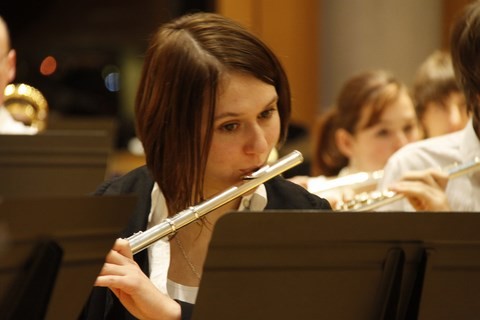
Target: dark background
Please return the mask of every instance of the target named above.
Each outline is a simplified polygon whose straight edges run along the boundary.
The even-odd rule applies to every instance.
[[[118,136],[117,147],[124,147],[128,139],[134,135],[132,120],[120,108],[120,91],[108,91],[102,73],[108,66],[119,67],[120,78],[123,74],[119,62],[126,52],[141,57],[146,48],[148,38],[160,24],[184,13],[198,11],[214,11],[214,1],[150,0],[137,1],[127,0],[86,0],[82,1],[48,0],[39,1],[27,0],[25,1],[3,1],[0,5],[0,14],[6,21],[10,30],[12,45],[17,50],[17,74],[14,82],[31,84],[42,92],[49,103],[49,117],[57,115],[81,117],[112,116],[118,120]],[[42,75],[39,71],[40,63],[47,56],[55,56],[58,68],[55,73],[49,76]]]

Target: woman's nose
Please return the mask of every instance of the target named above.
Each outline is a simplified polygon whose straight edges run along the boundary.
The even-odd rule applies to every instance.
[[[462,129],[465,125],[464,118],[461,111],[459,106],[455,105],[450,108],[448,117],[448,121],[450,126],[450,131],[453,132]]]
[[[245,151],[248,153],[264,153],[268,151],[268,144],[264,130],[260,126],[256,125],[251,127],[250,131],[248,134],[247,139],[245,145]]]
[[[406,135],[405,132],[401,131],[396,134],[394,144],[395,150],[398,150],[409,142],[409,140]]]

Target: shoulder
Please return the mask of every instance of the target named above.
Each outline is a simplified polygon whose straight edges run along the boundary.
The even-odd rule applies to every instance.
[[[392,155],[388,160],[384,168],[383,177],[378,185],[378,190],[385,190],[393,183],[399,180],[406,172],[420,170],[424,170],[430,168],[442,168],[457,162],[463,162],[462,156],[460,150],[462,147],[467,128],[453,133],[431,138],[430,138],[407,144]]]
[[[389,159],[384,169],[384,175],[388,175],[395,172],[395,177],[407,171],[416,170],[421,170],[433,167],[443,167],[459,160],[459,150],[460,150],[464,133],[463,130],[449,134],[431,138],[407,144],[392,155]]]
[[[142,166],[129,172],[122,176],[113,178],[106,181],[99,186],[95,192],[95,195],[118,194],[135,193],[149,191],[153,188],[154,181],[152,176],[146,166]]]
[[[151,208],[151,195],[154,183],[154,181],[149,171],[146,166],[142,166],[122,176],[106,181],[99,187],[95,193],[96,196],[106,196],[124,194],[136,195],[137,199],[136,205],[133,211],[132,216],[128,224],[122,234],[128,236],[139,230],[143,230],[146,228],[148,215]]]
[[[331,207],[327,200],[319,197],[309,192],[304,188],[279,176],[277,176],[265,183],[265,187],[267,192],[267,201],[268,201],[266,209],[331,209]]]
[[[10,113],[4,105],[0,105],[0,134],[12,134],[29,135],[33,135],[39,132],[38,131],[37,128],[25,125],[23,122],[14,119]]]
[[[420,157],[424,156],[441,155],[447,156],[450,154],[456,154],[462,142],[465,130],[459,131],[444,135],[425,139],[407,144],[396,152],[394,155],[397,157],[406,157],[413,156]]]

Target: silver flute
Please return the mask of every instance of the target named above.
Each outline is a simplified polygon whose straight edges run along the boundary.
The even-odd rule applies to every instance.
[[[355,196],[353,200],[337,203],[335,209],[337,211],[351,211],[364,212],[373,210],[404,198],[404,195],[391,191],[387,190],[385,191],[376,191],[368,193],[362,193]],[[449,180],[480,170],[480,158],[476,156],[473,160],[459,164],[453,164],[443,169],[447,174]]]
[[[303,161],[303,157],[301,153],[296,150],[281,158],[271,165],[266,165],[262,167],[248,176],[244,177],[244,183],[238,186],[234,186],[204,201],[199,204],[188,208],[168,218],[156,225],[144,231],[140,231],[127,238],[128,239],[133,255],[148,247],[157,241],[165,237],[173,234],[181,228],[199,219],[208,213],[256,188],[259,185],[293,167],[299,164]]]

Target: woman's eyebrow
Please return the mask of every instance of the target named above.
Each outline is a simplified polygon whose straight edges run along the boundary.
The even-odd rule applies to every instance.
[[[214,120],[216,121],[220,120],[224,118],[231,117],[235,117],[240,115],[240,113],[230,112],[224,112],[226,113],[222,113],[216,116]]]
[[[242,113],[230,112],[225,112],[215,116],[214,120],[217,121],[223,119],[223,118],[240,116],[241,114]],[[276,94],[269,102],[265,104],[265,107],[267,107],[274,103],[278,101],[278,97]]]

